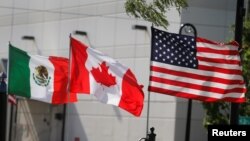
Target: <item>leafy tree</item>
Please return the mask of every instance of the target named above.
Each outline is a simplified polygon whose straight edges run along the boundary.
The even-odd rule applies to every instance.
[[[243,116],[250,116],[250,86],[248,81],[250,80],[250,19],[247,19],[244,23],[243,33],[243,37],[242,42],[243,40],[242,49],[242,56],[243,74],[246,81],[247,93],[246,92],[247,102],[245,103],[240,105],[240,115]]]
[[[153,0],[153,2],[149,3],[146,2],[146,0],[127,0],[125,4],[126,13],[129,15],[133,16],[136,18],[141,18],[147,21],[151,22],[157,26],[161,26],[165,28],[169,25],[168,21],[165,15],[165,14],[169,9],[171,6],[175,6],[178,11],[180,12],[181,8],[187,7],[187,3],[186,0]]]

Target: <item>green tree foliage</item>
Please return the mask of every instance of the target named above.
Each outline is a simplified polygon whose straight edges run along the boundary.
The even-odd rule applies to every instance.
[[[165,15],[165,14],[170,7],[174,6],[180,13],[181,8],[187,7],[187,3],[186,0],[153,0],[153,2],[151,3],[147,3],[146,0],[127,0],[125,4],[126,13],[129,15],[133,16],[136,18],[141,18],[152,23],[157,26],[161,26],[165,28],[169,25],[167,18]]]
[[[205,114],[206,114],[203,120],[203,124],[206,129],[208,125],[225,124],[229,124],[229,119],[230,107],[229,103],[225,102],[208,103],[205,103],[204,101],[203,106],[205,110]]]
[[[250,76],[250,21],[249,19],[244,22],[243,35],[243,37],[242,42],[243,40],[241,56],[242,57],[243,73],[244,77],[246,81],[247,93],[246,92],[247,102],[245,103],[240,105],[240,115],[243,116],[250,116],[250,90],[249,92],[250,86],[250,82],[249,84]]]

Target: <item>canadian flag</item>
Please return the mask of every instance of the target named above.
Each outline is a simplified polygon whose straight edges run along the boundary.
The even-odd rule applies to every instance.
[[[89,94],[93,94],[97,99],[103,103],[110,104],[117,106],[131,113],[136,116],[140,116],[141,112],[143,108],[144,94],[142,90],[142,86],[139,85],[134,75],[129,68],[121,64],[117,61],[92,48],[88,47],[84,44],[77,40],[71,37],[71,42],[70,40],[71,48],[71,54],[70,61],[71,59],[70,86],[70,92]]]

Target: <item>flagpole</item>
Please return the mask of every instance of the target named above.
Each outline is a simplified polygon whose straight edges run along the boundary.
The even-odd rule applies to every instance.
[[[6,73],[7,77],[7,81],[8,83],[6,84],[6,93],[8,98],[8,87],[9,82],[8,81],[9,81],[9,76],[8,78],[9,74],[8,72],[9,70],[9,65],[10,59],[9,61],[10,55],[10,46],[11,44],[9,40],[8,52],[8,56],[7,67]],[[9,141],[11,141],[12,137],[12,127],[13,123],[12,125],[13,119],[13,106],[11,103],[11,109],[10,113],[11,111],[10,115],[11,113],[10,118],[9,133]]]
[[[71,43],[71,39],[72,37],[70,33],[69,39],[70,37],[69,50],[69,61],[68,65],[69,63],[68,70],[68,92],[70,92],[70,76],[71,72],[70,74],[71,68],[71,50],[72,52]]]
[[[186,126],[185,141],[189,141],[190,139],[190,129],[191,123],[192,107],[192,100],[190,99],[188,99],[188,103],[187,114]],[[179,34],[182,34],[182,30],[184,29],[186,30],[183,30],[187,33],[193,32],[195,39],[196,40],[197,35],[197,31],[194,25],[193,25],[189,23],[185,23],[187,24],[183,24],[180,29],[179,32]],[[189,27],[190,28],[186,29],[185,28]]]
[[[68,99],[67,103],[63,104],[63,121],[62,130],[62,134],[61,138],[63,138],[60,140],[65,141],[65,133],[66,127],[65,129],[66,125],[65,127],[66,122],[67,112],[67,104],[69,100],[70,102],[70,93],[71,95],[70,90],[70,76],[71,72],[70,74],[71,66],[71,49],[72,51],[71,46],[71,39],[72,37],[70,33],[69,37],[70,41],[69,46],[69,56],[68,71],[68,83],[67,92],[69,93],[68,95]]]
[[[148,92],[148,97],[147,110],[147,114],[146,127],[146,138],[148,134],[149,124],[149,120],[150,106],[150,92]]]
[[[245,0],[237,0],[236,19],[235,17],[235,42],[236,40],[239,44],[239,50],[241,49],[242,45],[242,36],[243,22],[243,18],[245,14],[244,1]],[[239,115],[239,104],[235,103],[231,103],[231,109],[230,124],[233,125],[238,125]]]
[[[6,89],[6,94],[8,98],[8,92],[9,76],[9,65],[10,59],[9,61],[10,55],[10,47],[13,36],[13,32],[14,20],[14,8],[13,8],[11,13],[11,25],[10,40],[8,46],[8,58],[7,63],[6,78],[7,76],[6,80],[7,78],[6,82],[7,80]],[[11,103],[11,117],[10,115],[11,121],[10,120],[9,131],[9,141],[11,141],[12,137],[12,124],[13,120],[12,119],[13,119],[12,115],[13,117],[13,112],[12,110],[13,106]],[[18,101],[16,98],[16,110],[17,110],[18,105],[17,104],[18,104],[17,100]],[[15,1],[16,0],[14,0],[12,6],[12,7],[14,7]],[[15,114],[16,114],[15,116],[17,116],[17,111],[16,112]],[[15,131],[15,135],[16,137],[16,133]],[[16,125],[16,120],[15,123]],[[7,110],[7,107],[6,108]],[[16,128],[15,129],[16,131]]]
[[[146,123],[146,138],[142,138],[144,139],[148,139],[149,125],[149,121],[150,107],[150,91],[148,91],[148,95],[147,108]],[[141,25],[134,25],[132,28],[132,29],[137,30],[143,30],[147,33],[148,33],[148,31],[147,26]],[[147,34],[149,36],[150,38],[150,34]],[[151,63],[150,61],[150,65],[151,67]],[[152,25],[153,27],[153,24]],[[152,45],[152,42],[151,43]],[[152,53],[152,50],[151,51]]]
[[[10,123],[9,136],[9,141],[13,140],[12,139],[12,132],[13,118],[14,107],[11,102],[11,108],[10,112],[11,110],[10,115]]]

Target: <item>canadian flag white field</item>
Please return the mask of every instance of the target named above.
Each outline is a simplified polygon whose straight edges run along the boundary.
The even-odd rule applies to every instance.
[[[70,92],[76,93],[93,94],[97,99],[103,103],[110,104],[117,106],[131,113],[136,116],[140,116],[143,106],[144,94],[142,90],[142,86],[139,85],[134,75],[130,69],[112,58],[107,56],[100,52],[89,47],[75,39],[71,37],[71,59],[70,57],[71,65],[70,88]]]

